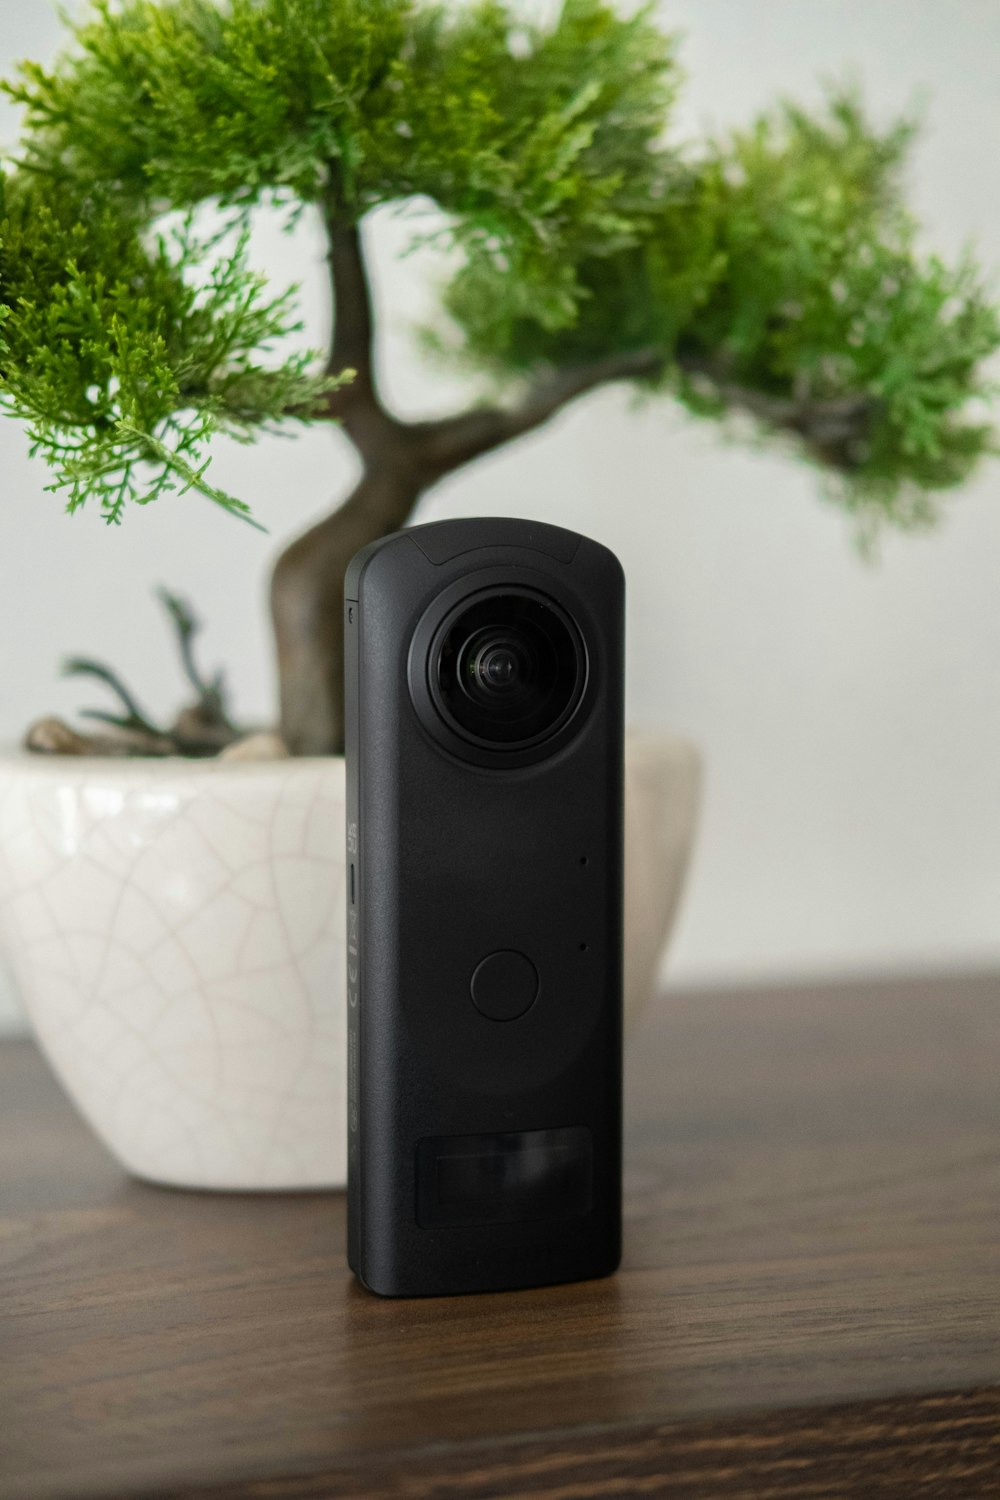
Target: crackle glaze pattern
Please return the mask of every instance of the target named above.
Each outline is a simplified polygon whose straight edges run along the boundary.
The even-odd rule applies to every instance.
[[[0,941],[38,1038],[65,1087],[97,1134],[127,1168],[139,1176],[181,1186],[262,1190],[341,1186],[345,1179],[344,766],[340,759],[235,764],[47,760],[13,757],[0,762]],[[637,737],[627,755],[626,867],[627,1007],[632,1013],[648,995],[687,863],[697,799],[698,763],[692,748],[674,739]]]
[[[346,1042],[343,949],[343,762],[286,762],[232,767],[184,763],[23,761],[7,762],[0,773],[0,909],[6,953],[39,1040],[71,1095],[94,1129],[131,1171],[157,1180],[207,1187],[294,1187],[341,1183],[345,1172],[343,1060]]]

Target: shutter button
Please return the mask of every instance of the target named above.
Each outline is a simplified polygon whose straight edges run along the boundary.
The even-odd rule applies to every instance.
[[[497,1021],[508,1021],[518,1018],[529,1009],[537,997],[539,986],[539,977],[534,965],[526,956],[514,950],[501,950],[486,956],[475,969],[471,981],[471,995],[476,1008],[487,1018]]]

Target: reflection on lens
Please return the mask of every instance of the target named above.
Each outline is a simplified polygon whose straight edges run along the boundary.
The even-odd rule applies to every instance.
[[[498,647],[482,660],[480,668],[483,681],[491,687],[500,688],[508,687],[516,681],[518,674],[518,665],[516,656],[511,652]]]
[[[517,628],[487,628],[474,633],[458,651],[459,680],[464,690],[473,701],[489,702],[492,694],[515,691],[523,688],[532,675],[532,643],[530,637]]]
[[[585,663],[580,638],[564,613],[553,603],[531,593],[518,594],[496,591],[478,597],[463,608],[448,623],[431,666],[431,689],[439,708],[466,737],[512,749],[548,737],[566,721],[579,701],[585,677]]]

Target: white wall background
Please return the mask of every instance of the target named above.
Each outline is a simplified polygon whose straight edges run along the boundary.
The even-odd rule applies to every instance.
[[[671,964],[676,982],[750,981],[783,976],[996,963],[1000,952],[1000,465],[994,463],[953,503],[947,525],[929,539],[888,538],[877,567],[858,561],[844,520],[817,497],[815,477],[781,455],[746,453],[662,404],[633,414],[623,392],[593,395],[544,432],[454,478],[427,503],[422,519],[469,513],[533,514],[592,533],[620,553],[629,579],[629,704],[633,721],[677,727],[703,745],[709,773],[702,835]],[[63,516],[17,426],[0,423],[0,741],[13,742],[33,715],[77,708],[87,691],[55,680],[56,663],[71,650],[111,659],[155,711],[167,712],[181,692],[176,665],[151,592],[160,581],[189,596],[206,619],[205,660],[227,665],[242,715],[266,720],[275,691],[264,609],[267,569],[280,544],[344,491],[353,467],[348,447],[329,431],[217,452],[215,475],[248,499],[272,533],[265,539],[193,497],[167,499],[109,532],[95,515]],[[741,121],[781,92],[814,99],[821,79],[856,74],[879,117],[904,109],[926,89],[930,121],[913,166],[912,195],[932,245],[952,255],[971,237],[988,266],[1000,265],[1000,93],[996,86],[1000,12],[989,0],[810,0],[671,0],[663,24],[686,32],[683,54],[690,76],[678,120],[682,135]],[[449,407],[462,399],[461,387],[418,362],[406,332],[430,305],[427,262],[393,258],[403,226],[386,216],[371,235],[386,333],[382,355],[389,392],[407,414]],[[291,241],[265,223],[254,255],[276,277],[303,281],[305,308],[319,340],[327,320],[319,239],[307,223]],[[49,4],[0,0],[0,73],[21,56],[49,57],[60,34]],[[0,139],[12,139],[16,121],[9,107],[0,117]]]

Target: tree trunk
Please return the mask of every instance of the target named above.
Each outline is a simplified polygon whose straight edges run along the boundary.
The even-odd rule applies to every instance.
[[[446,474],[543,423],[571,399],[607,381],[649,375],[662,366],[662,355],[652,349],[627,352],[544,377],[514,409],[476,408],[439,421],[403,422],[385,409],[380,398],[373,359],[373,312],[360,225],[341,217],[335,171],[324,207],[334,316],[328,373],[351,377],[331,391],[321,416],[338,422],[361,458],[364,476],[343,506],[295,541],[277,561],[271,585],[271,605],[277,650],[282,734],[293,755],[327,755],[342,752],[344,740],[343,677],[343,580],[349,562],[359,548],[405,525],[422,493]]]
[[[370,327],[357,308],[368,305],[358,235],[333,234],[333,258],[340,286],[347,282],[355,299],[340,334],[349,350],[331,358],[330,370],[343,368],[349,351],[356,371],[353,381],[332,393],[327,415],[339,421],[365,465],[362,478],[344,505],[297,539],[277,561],[271,585],[271,605],[279,668],[281,725],[284,740],[293,755],[329,755],[343,751],[343,580],[349,562],[359,548],[405,525],[422,494],[443,476],[544,423],[571,399],[608,381],[647,375],[663,361],[655,351],[636,351],[557,372],[539,382],[515,408],[474,408],[454,417],[405,424],[383,409],[374,385],[369,356]]]
[[[349,561],[361,547],[406,524],[427,482],[412,466],[396,466],[365,474],[344,505],[296,540],[277,561],[272,579],[271,605],[278,659],[282,734],[292,755],[324,755],[342,753],[344,741],[343,580]]]

